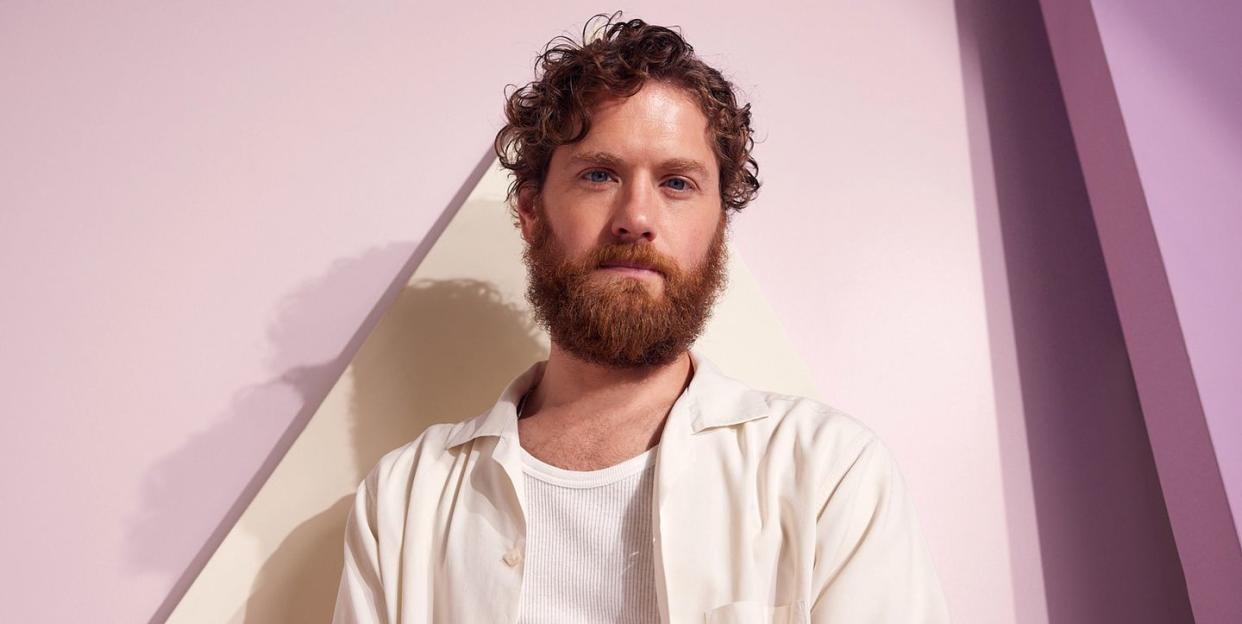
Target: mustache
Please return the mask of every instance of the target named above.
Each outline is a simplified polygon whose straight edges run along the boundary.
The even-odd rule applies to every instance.
[[[679,272],[676,263],[657,251],[649,244],[606,244],[593,250],[585,262],[587,267],[593,269],[616,264],[635,265],[654,270],[666,276],[675,275]]]

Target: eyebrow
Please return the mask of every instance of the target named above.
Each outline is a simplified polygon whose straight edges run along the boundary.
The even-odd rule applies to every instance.
[[[708,168],[701,161],[685,158],[672,158],[660,163],[659,169],[679,173],[696,173],[705,179],[710,177]],[[606,152],[587,152],[575,155],[571,158],[570,163],[582,163],[613,167],[620,167],[625,163],[619,156]]]

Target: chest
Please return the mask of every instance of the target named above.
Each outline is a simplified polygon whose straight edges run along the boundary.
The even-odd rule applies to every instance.
[[[609,421],[575,418],[551,413],[518,420],[519,437],[524,450],[544,461],[567,469],[579,471],[592,471],[616,464],[645,452],[658,442],[663,429],[663,414],[654,412]]]
[[[631,475],[621,475],[610,482],[576,487],[574,483],[558,483],[542,474],[525,476],[526,510],[526,530],[524,568],[518,623],[558,621],[629,622],[653,622],[659,620],[655,580],[651,523],[652,473],[648,468]]]
[[[663,621],[701,621],[712,611],[718,621],[729,621],[730,613],[757,609],[772,617],[778,607],[788,614],[769,621],[796,621],[808,596],[814,557],[814,498],[805,485],[770,462],[729,454],[696,454],[652,469],[651,492],[645,506],[629,509],[628,522],[648,525],[628,537],[649,541],[650,570]],[[549,525],[537,519],[537,493],[525,485],[520,469],[511,475],[500,461],[465,463],[432,488],[442,497],[449,491],[453,497],[431,506],[442,510],[430,525],[428,539],[410,550],[435,549],[424,557],[411,556],[406,564],[430,584],[433,621],[519,621],[524,587],[534,587],[541,563],[551,560],[538,552],[540,539],[549,544]],[[581,560],[567,569],[574,578],[584,577],[597,567]],[[558,514],[576,513],[562,506]]]

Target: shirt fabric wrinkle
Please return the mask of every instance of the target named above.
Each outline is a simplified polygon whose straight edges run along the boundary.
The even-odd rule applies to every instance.
[[[693,377],[671,408],[655,451],[650,523],[660,622],[830,622],[844,624],[939,624],[950,621],[945,600],[908,492],[889,450],[869,428],[840,410],[809,398],[757,390],[720,372],[697,348],[690,349]],[[385,454],[357,488],[346,526],[345,557],[333,619],[336,624],[411,624],[415,622],[518,622],[527,557],[507,554],[525,555],[528,509],[517,423],[517,402],[541,377],[547,361],[539,361],[513,379],[490,409],[463,422],[431,425],[414,440]]]

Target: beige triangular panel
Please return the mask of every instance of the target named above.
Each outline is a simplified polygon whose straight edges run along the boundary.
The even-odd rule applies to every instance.
[[[342,563],[344,523],[354,488],[384,452],[405,444],[431,423],[463,420],[488,408],[511,378],[547,354],[547,338],[529,321],[520,239],[503,199],[508,177],[494,165],[475,188],[275,470],[200,574],[168,621],[173,624],[327,622],[330,618]],[[698,346],[726,373],[770,390],[816,397],[808,371],[735,250],[731,253],[729,286]]]

